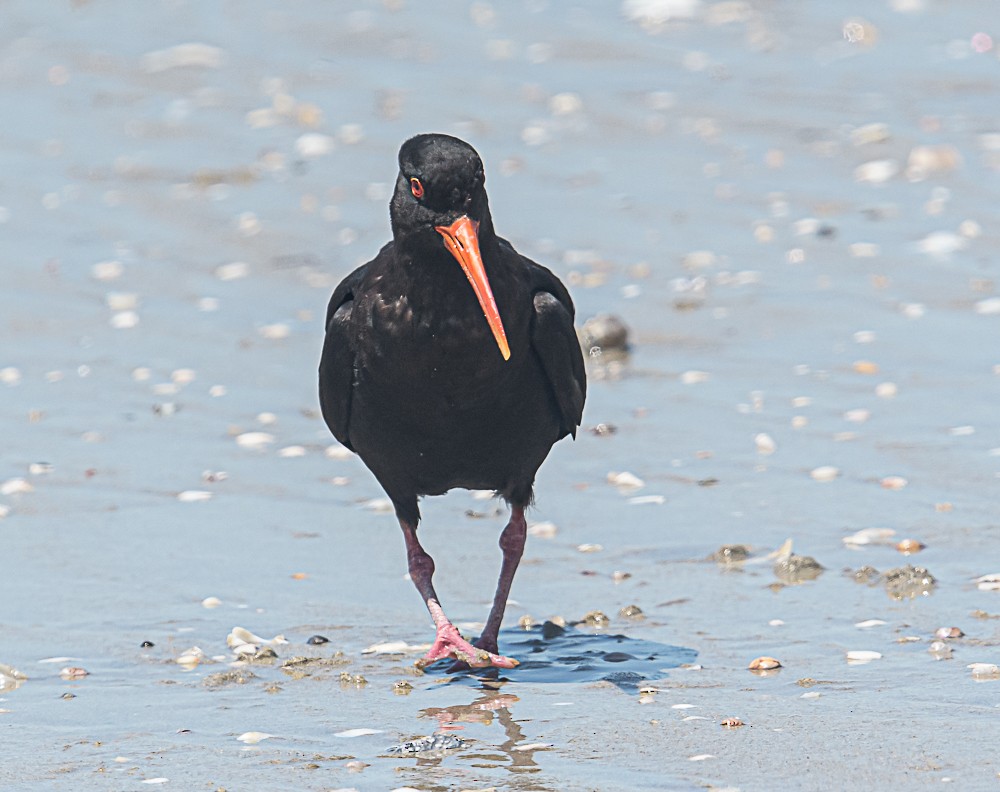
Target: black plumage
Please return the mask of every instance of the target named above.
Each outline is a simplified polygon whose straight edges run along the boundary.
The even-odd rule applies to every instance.
[[[399,154],[400,169],[390,207],[393,238],[374,259],[347,276],[330,298],[320,370],[320,399],[324,417],[335,438],[359,455],[391,498],[406,541],[411,575],[437,625],[437,641],[422,665],[449,655],[473,665],[513,666],[516,662],[497,654],[496,638],[513,575],[522,552],[526,530],[523,510],[531,502],[534,475],[557,439],[577,433],[587,389],[584,362],[573,324],[575,307],[564,285],[547,269],[521,255],[495,233],[484,186],[483,164],[473,147],[447,135],[420,135],[404,143]],[[511,519],[500,538],[504,559],[493,609],[475,649],[465,642],[442,612],[431,582],[433,562],[416,539],[419,496],[441,494],[453,488],[493,489],[511,505]]]

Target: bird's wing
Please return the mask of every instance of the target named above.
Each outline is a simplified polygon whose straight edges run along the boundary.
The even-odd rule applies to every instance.
[[[319,391],[322,414],[332,433],[340,443],[353,451],[348,430],[353,386],[355,377],[355,358],[351,334],[351,318],[354,305],[354,293],[364,275],[366,265],[357,269],[345,278],[334,291],[327,309],[325,338],[319,368]]]
[[[575,309],[568,292],[558,278],[545,267],[527,260],[533,288],[534,313],[531,324],[531,344],[541,363],[559,407],[562,420],[562,436],[569,434],[575,438],[577,428],[581,423],[586,391],[586,375],[582,351],[574,326]]]

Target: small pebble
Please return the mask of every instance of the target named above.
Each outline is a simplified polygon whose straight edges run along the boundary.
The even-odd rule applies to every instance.
[[[202,600],[201,603],[202,607],[209,609],[217,608],[222,605],[222,601],[217,597],[213,596],[209,596]]]
[[[312,636],[307,639],[306,643],[310,645],[320,645],[324,644],[329,643],[329,639],[324,636],[316,634]]]
[[[900,476],[888,476],[880,479],[880,484],[883,488],[891,490],[900,490],[906,487],[908,483],[906,479]]]
[[[86,677],[90,673],[81,667],[69,666],[62,668],[59,675],[65,679],[76,679]]]
[[[153,642],[146,640],[141,643],[140,647],[145,649],[152,648],[155,646]]]
[[[938,628],[935,632],[935,637],[942,640],[961,638],[966,634],[958,627],[944,627]]]
[[[783,667],[780,661],[773,657],[764,656],[753,659],[748,666],[748,669],[754,671],[764,671]]]

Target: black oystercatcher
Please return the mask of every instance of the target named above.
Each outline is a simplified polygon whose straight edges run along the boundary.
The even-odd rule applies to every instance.
[[[325,340],[319,371],[321,409],[333,436],[360,456],[390,497],[405,538],[410,575],[436,625],[436,640],[418,667],[450,656],[473,667],[515,667],[518,661],[498,655],[497,636],[526,537],[525,509],[532,501],[534,475],[556,441],[575,432],[580,423],[586,388],[584,362],[574,329],[574,307],[566,288],[551,271],[518,254],[510,243],[496,235],[488,204],[482,160],[468,143],[447,135],[425,133],[403,143],[398,156],[400,169],[390,207],[393,238],[373,260],[354,271],[335,289],[327,311]],[[500,537],[503,559],[492,609],[475,647],[465,640],[444,613],[432,584],[434,562],[417,540],[418,497],[460,488],[493,490],[511,505],[511,517]]]

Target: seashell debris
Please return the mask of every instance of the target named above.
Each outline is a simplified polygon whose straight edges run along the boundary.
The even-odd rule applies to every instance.
[[[256,744],[273,737],[274,735],[258,731],[247,731],[235,738],[239,741],[249,745]]]
[[[1000,591],[1000,573],[993,573],[984,575],[976,579],[977,587],[979,590],[986,591]]]
[[[756,658],[750,662],[747,669],[754,671],[763,671],[775,669],[783,667],[780,661],[773,657],[767,656],[762,656]]]
[[[868,650],[851,650],[846,653],[847,662],[854,664],[862,664],[877,660],[882,658],[882,654],[876,651]]]
[[[843,542],[848,545],[857,546],[873,544],[887,544],[896,534],[896,530],[885,528],[867,528],[860,530],[849,536],[843,538]]]

